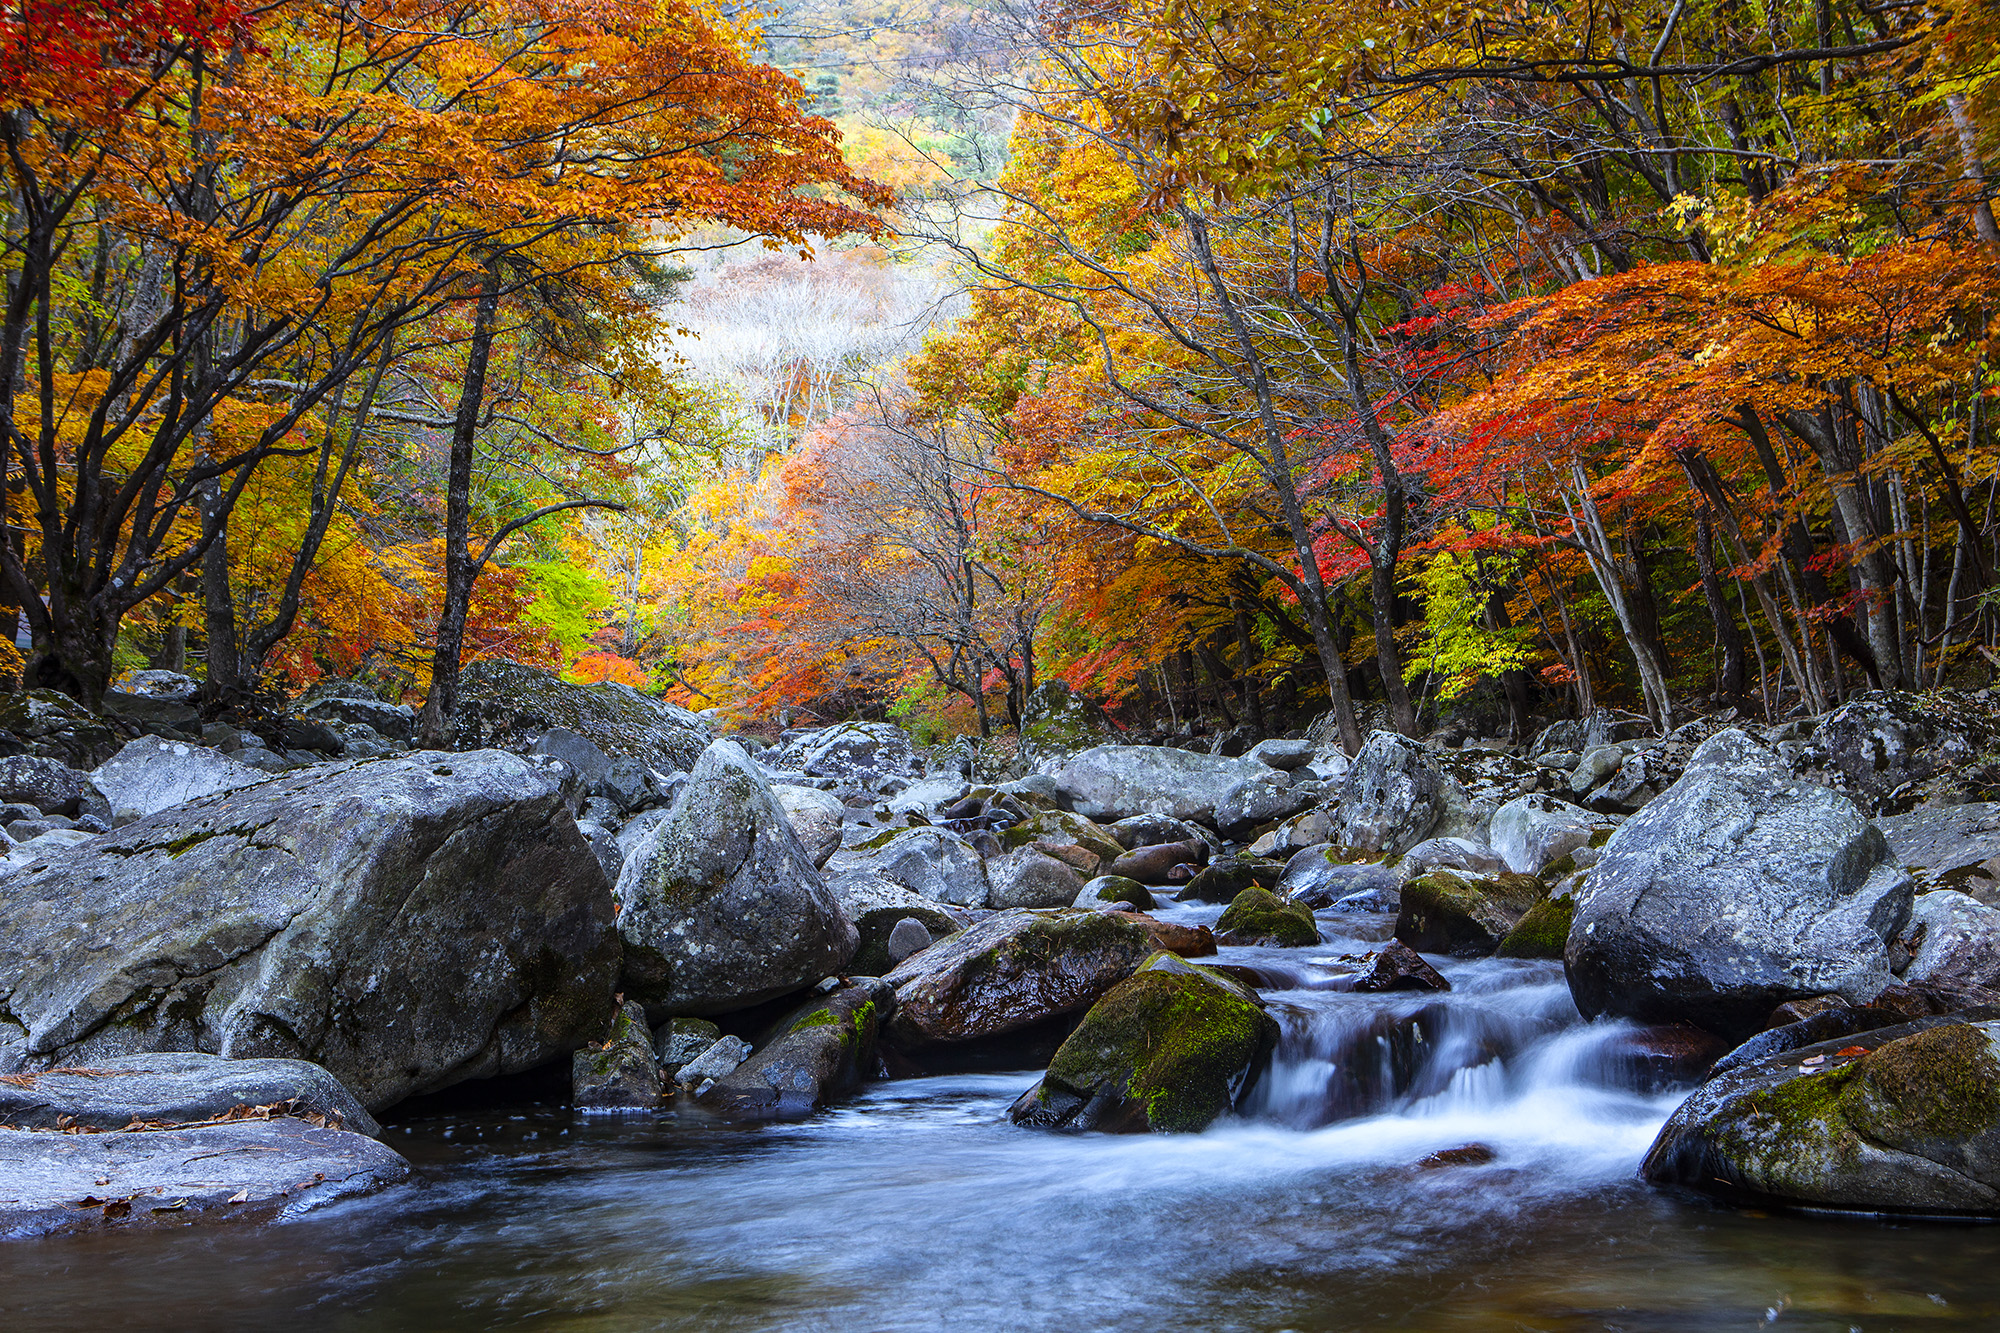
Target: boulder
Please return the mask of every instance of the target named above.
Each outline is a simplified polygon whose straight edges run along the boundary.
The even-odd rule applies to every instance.
[[[0,802],[26,804],[45,814],[74,815],[79,813],[88,788],[88,780],[85,775],[56,760],[30,754],[0,757]]]
[[[199,740],[202,728],[199,710],[189,703],[123,693],[116,690],[107,690],[99,701],[102,714],[132,732],[176,738]]]
[[[1295,771],[1312,762],[1316,746],[1312,740],[1302,738],[1298,739],[1268,739],[1258,742],[1243,757],[1265,764],[1274,769],[1287,772]]]
[[[371,1136],[379,1135],[380,1126],[343,1085],[323,1068],[307,1061],[282,1059],[229,1059],[200,1052],[158,1052],[96,1059],[84,1070],[60,1069],[21,1073],[0,1080],[0,1128],[21,1129],[123,1130],[136,1124],[149,1128],[218,1120],[251,1110],[263,1115],[293,1115]]]
[[[1559,961],[1563,959],[1575,909],[1574,898],[1568,894],[1552,895],[1535,902],[1499,942],[1494,952],[1498,957]]]
[[[897,1045],[907,1047],[966,1042],[1014,1032],[1053,1018],[1081,1012],[1136,970],[1155,950],[1145,929],[1122,913],[1073,910],[1046,911],[1012,910],[998,913],[906,960],[886,976],[898,999],[887,1033]]]
[[[182,673],[158,669],[149,669],[126,672],[113,683],[113,688],[128,695],[185,704],[193,703],[200,688],[200,682]]]
[[[1499,855],[1484,843],[1461,837],[1432,837],[1417,844],[1406,851],[1396,864],[1396,869],[1405,879],[1414,878],[1440,869],[1458,871],[1477,876],[1494,874],[1506,869]]]
[[[1036,1127],[1117,1132],[1198,1132],[1241,1104],[1254,1085],[1276,1043],[1278,1028],[1248,989],[1208,969],[1162,953],[1099,1000],[1057,1051],[1043,1079],[1009,1109],[1014,1123]]]
[[[1911,959],[1900,975],[1903,982],[1956,987],[1972,986],[2000,990],[2000,910],[1983,904],[1963,893],[1941,890],[1916,897],[1903,943]]]
[[[1384,992],[1405,991],[1442,992],[1451,990],[1450,982],[1411,947],[1399,940],[1391,940],[1382,950],[1375,954],[1370,969],[1355,980],[1353,990],[1360,992]]]
[[[1377,731],[1368,737],[1340,784],[1332,841],[1352,853],[1397,855],[1430,835],[1443,809],[1444,777],[1420,744],[1396,733]]]
[[[1653,1183],[1682,1185],[1735,1199],[1872,1212],[1989,1215],[2000,1212],[2000,1011],[1985,1009],[1960,1017],[1935,1018],[1826,1041],[1730,1068],[1696,1089],[1665,1124],[1643,1163],[1642,1174]]]
[[[1295,782],[1275,770],[1267,770],[1266,775],[1237,783],[1226,792],[1215,812],[1213,824],[1226,838],[1239,839],[1249,836],[1262,826],[1284,820],[1308,810],[1324,798],[1325,793],[1321,784],[1310,781]]]
[[[0,694],[0,749],[53,759],[70,768],[87,771],[115,754],[133,734],[128,725],[115,727],[68,696],[50,689],[36,689]]]
[[[888,935],[885,952],[887,960],[891,967],[929,947],[934,938],[928,926],[916,917],[904,916],[897,920]]]
[[[654,1049],[663,1085],[675,1082],[680,1070],[714,1046],[723,1036],[716,1024],[706,1019],[675,1017],[662,1024],[654,1033]]]
[[[645,1110],[659,1107],[665,1085],[643,1006],[632,1000],[618,1005],[604,1040],[578,1048],[572,1056],[573,1106],[583,1110]]]
[[[1218,943],[1230,945],[1273,945],[1281,947],[1298,947],[1316,945],[1322,941],[1311,911],[1303,905],[1282,900],[1262,888],[1250,887],[1238,894],[1216,922]]]
[[[129,743],[92,773],[89,778],[110,803],[114,822],[126,823],[207,795],[241,789],[268,781],[272,776],[201,745],[144,736]]]
[[[1159,814],[1141,814],[1101,826],[1127,851],[1163,844],[1182,842],[1203,844],[1219,850],[1220,844],[1214,833],[1190,822]]]
[[[1602,817],[1573,804],[1542,794],[1531,794],[1503,804],[1493,816],[1489,830],[1489,843],[1509,872],[1535,876],[1576,849],[1608,839],[1612,827]]]
[[[989,866],[966,840],[945,830],[923,827],[878,834],[849,854],[842,854],[829,863],[842,870],[869,869],[929,901],[975,907],[985,904],[989,896]]]
[[[733,1035],[725,1035],[718,1038],[691,1060],[681,1066],[675,1077],[679,1086],[699,1093],[710,1081],[724,1078],[742,1064],[751,1052],[751,1043]]]
[[[1210,856],[1209,844],[1198,839],[1179,842],[1149,844],[1127,852],[1100,866],[1103,873],[1132,879],[1145,884],[1162,885],[1192,879],[1199,868],[1207,864]],[[1184,869],[1186,874],[1177,880],[1177,873]]]
[[[1892,980],[1888,943],[1902,931],[1911,907],[1911,878],[1890,860],[1887,842],[1854,804],[1840,793],[1797,780],[1767,749],[1733,728],[1702,742],[1680,782],[1620,827],[1579,889],[1564,961],[1576,1002],[1586,1017],[1606,1013],[1653,1022],[1687,1021],[1729,1037],[1748,1035],[1776,1005],[1790,999],[1835,992],[1852,1002],[1865,1001]]]
[[[666,773],[690,768],[711,740],[709,724],[693,713],[616,682],[573,684],[541,669],[502,659],[486,659],[469,664],[461,676],[457,707],[452,723],[456,741],[463,749],[487,745],[524,750],[549,729],[559,727],[582,736],[609,756],[636,758]]]
[[[910,737],[899,727],[887,722],[847,722],[799,734],[766,758],[772,766],[797,770],[809,776],[864,783],[882,777],[906,777],[915,774],[917,767]]]
[[[1933,887],[1957,889],[1989,902],[2000,901],[2000,803],[1982,802],[1948,806],[1925,806],[1903,814],[1879,816],[1875,821],[1889,843],[1893,859],[1912,873],[1920,892]]]
[[[780,784],[772,788],[791,826],[808,852],[816,868],[823,868],[842,844],[842,827],[845,816],[845,805],[833,794],[814,788]]]
[[[1022,710],[1018,752],[1021,763],[1030,771],[1047,771],[1080,752],[1109,740],[1118,730],[1100,705],[1075,693],[1061,680],[1048,680],[1036,686],[1028,695]]]
[[[165,810],[0,880],[0,1069],[43,1069],[136,1052],[198,1050],[229,1056],[309,1059],[324,1066],[372,1110],[471,1078],[524,1071],[570,1052],[602,1024],[619,963],[610,889],[571,815],[562,775],[545,764],[502,752],[429,753],[307,771]]]
[[[1086,750],[1063,763],[1051,775],[1065,802],[1077,813],[1101,824],[1143,814],[1160,814],[1214,826],[1217,809],[1237,783],[1271,773],[1268,767],[1259,763],[1161,747],[1103,745]]]
[[[410,1177],[413,1168],[399,1153],[365,1135],[285,1116],[171,1130],[80,1134],[0,1129],[0,1179],[8,1182],[0,1206],[0,1237],[19,1237],[158,1224],[178,1227],[204,1219],[236,1221],[291,1217],[333,1201],[377,1192]]]
[[[1957,804],[1969,800],[1994,800],[1992,751],[2000,735],[2000,722],[1991,703],[1952,690],[1920,694],[1878,691],[1864,694],[1835,708],[1817,725],[1816,740],[1847,793],[1868,812],[1895,813],[1924,804]]]
[[[829,892],[773,792],[740,745],[719,740],[701,754],[667,816],[629,855],[615,890],[622,909],[617,926],[626,946],[622,989],[655,1016],[722,1014],[784,995],[839,971],[855,953],[859,936]]]
[[[415,730],[415,712],[409,705],[387,703],[376,698],[329,694],[296,706],[297,715],[330,724],[363,725],[383,737],[400,741],[412,740]]]
[[[1106,903],[1121,903],[1143,912],[1152,910],[1155,905],[1151,892],[1138,881],[1120,876],[1103,875],[1084,883],[1073,904],[1080,907]]]
[[[967,922],[925,899],[912,904],[878,907],[853,916],[861,942],[848,968],[857,975],[881,975],[936,940],[950,936],[965,928]],[[897,932],[906,921],[924,933],[923,943],[899,955],[893,946]],[[911,931],[905,928],[902,939],[906,945],[916,943]]]
[[[1269,889],[1276,888],[1286,867],[1281,863],[1253,858],[1231,856],[1219,859],[1203,869],[1190,880],[1178,895],[1179,901],[1231,903],[1246,889],[1254,886]]]
[[[857,1087],[875,1071],[878,1028],[896,1003],[893,989],[882,980],[867,977],[812,1001],[781,1024],[781,1033],[735,1069],[698,1094],[698,1104],[738,1119],[792,1119],[804,1117]]]
[[[1124,849],[1106,830],[1080,815],[1058,810],[1038,810],[1000,832],[1000,845],[1007,850],[1029,847],[1062,861],[1087,878],[1097,874],[1102,863],[1114,860],[1124,854]]]
[[[568,765],[578,776],[585,790],[596,787],[610,770],[613,758],[596,744],[579,733],[564,727],[549,727],[528,746],[528,753],[557,759]]]
[[[1352,911],[1398,911],[1402,875],[1377,861],[1350,862],[1339,858],[1336,848],[1328,845],[1302,849],[1289,858],[1274,890],[1281,896],[1315,909],[1330,907]]]
[[[986,860],[986,872],[990,887],[985,905],[996,909],[1065,907],[1073,904],[1084,883],[1084,875],[1070,863],[1029,845]]]
[[[1479,879],[1442,870],[1410,881],[1402,887],[1395,937],[1417,950],[1460,957],[1491,956],[1547,891],[1540,881],[1529,876],[1506,874]]]

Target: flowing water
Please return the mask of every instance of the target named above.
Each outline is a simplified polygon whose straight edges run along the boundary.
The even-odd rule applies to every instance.
[[[423,1182],[274,1226],[215,1225],[0,1245],[0,1330],[575,1330],[1274,1330],[1951,1330],[2000,1329],[2000,1233],[1985,1229],[1751,1214],[1644,1187],[1633,1171],[1680,1092],[1650,1089],[1622,1025],[1581,1023],[1556,965],[1489,960],[1445,965],[1449,995],[1358,995],[1338,990],[1341,961],[1386,935],[1387,920],[1321,914],[1328,943],[1312,950],[1226,949],[1219,960],[1253,970],[1284,1035],[1244,1115],[1195,1136],[1058,1136],[1010,1127],[1002,1113],[1038,1072],[935,1077],[877,1084],[845,1106],[802,1124],[738,1129],[686,1116],[584,1119],[555,1102],[408,1115],[385,1136],[423,1168]],[[1476,1144],[1491,1151],[1490,1162],[1424,1167],[1427,1155]],[[1162,916],[1210,922],[1217,907],[1168,907]]]

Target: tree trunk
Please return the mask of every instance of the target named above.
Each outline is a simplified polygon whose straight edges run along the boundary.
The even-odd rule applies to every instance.
[[[498,300],[498,272],[490,260],[481,280],[461,397],[454,418],[447,485],[444,566],[445,584],[432,667],[432,681],[419,722],[423,743],[436,749],[448,746],[451,720],[455,713],[464,631],[474,579],[478,571],[469,550],[470,493],[477,427],[484,395]]]
[[[1717,695],[1738,706],[1742,706],[1746,667],[1743,637],[1734,615],[1726,603],[1714,560],[1712,535],[1707,506],[1698,504],[1695,511],[1696,533],[1696,553],[1703,591],[1722,653],[1722,661],[1717,677]]]

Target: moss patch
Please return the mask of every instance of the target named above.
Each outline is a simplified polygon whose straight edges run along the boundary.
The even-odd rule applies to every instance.
[[[1888,1043],[1855,1065],[1857,1076],[1844,1108],[1850,1121],[1866,1135],[1891,1142],[1947,1141],[1968,1138],[1992,1128],[2000,1119],[2000,1065],[1994,1061],[1985,1029],[1965,1024],[1953,1024],[1924,1030]]]
[[[1548,891],[1542,882],[1529,875],[1503,874],[1486,878],[1473,878],[1447,871],[1437,871],[1404,884],[1395,936],[1417,950],[1466,957],[1491,955]]]
[[[1320,936],[1311,911],[1301,904],[1284,902],[1264,888],[1252,887],[1239,892],[1217,922],[1217,933],[1245,939],[1268,939],[1283,947],[1309,946],[1320,942]]]
[[[1502,957],[1561,960],[1574,913],[1574,901],[1569,895],[1544,899],[1532,906],[1513,929],[1500,942],[1495,954]]]

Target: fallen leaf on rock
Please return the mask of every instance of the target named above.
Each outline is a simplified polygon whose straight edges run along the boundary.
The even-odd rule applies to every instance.
[[[1866,1047],[1857,1045],[1843,1048],[1837,1052],[1838,1057],[1848,1058],[1866,1055],[1870,1052]]]

